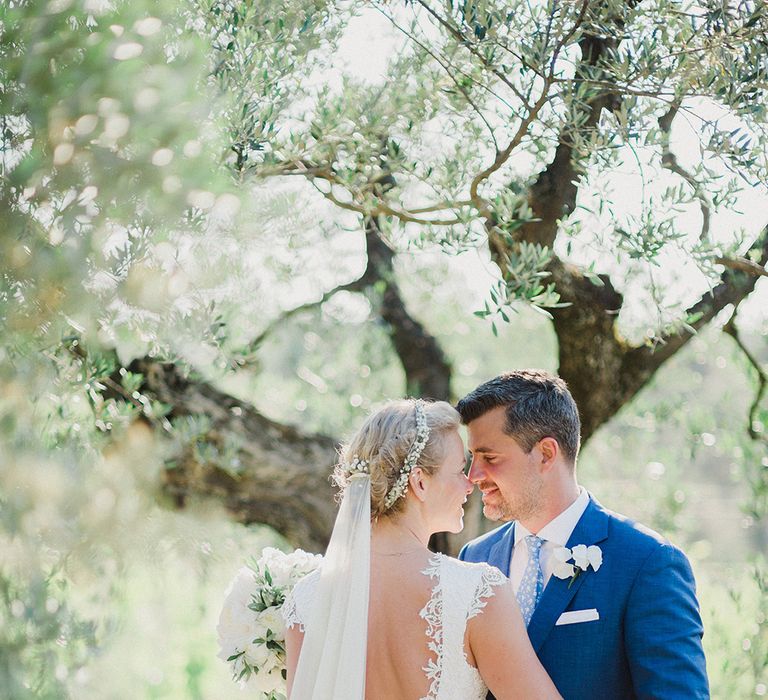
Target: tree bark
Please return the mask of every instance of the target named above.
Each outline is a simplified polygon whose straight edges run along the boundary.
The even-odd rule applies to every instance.
[[[381,317],[387,324],[394,349],[403,367],[406,377],[406,393],[411,396],[447,401],[451,398],[450,384],[452,368],[436,338],[427,331],[425,327],[408,312],[395,278],[393,265],[394,253],[384,241],[377,221],[369,218],[366,222],[366,238],[369,267],[374,270],[373,278],[383,282],[379,312]]]
[[[279,424],[266,418],[248,404],[237,400],[205,382],[182,376],[176,366],[147,358],[133,362],[128,370],[144,375],[141,392],[173,407],[168,417],[170,421],[185,416],[204,415],[211,427],[202,438],[215,446],[222,446],[230,439],[238,444],[237,458],[239,462],[237,469],[228,469],[217,463],[199,463],[190,445],[182,446],[171,467],[164,471],[162,489],[176,507],[183,508],[191,499],[212,497],[221,502],[235,520],[244,524],[261,523],[269,525],[286,537],[292,544],[314,551],[324,551],[335,517],[336,508],[329,476],[336,461],[336,440],[326,435],[304,433],[293,427]]]
[[[292,544],[314,551],[323,551],[330,535],[336,509],[329,477],[336,457],[334,437],[307,433],[269,420],[247,403],[241,402],[205,382],[182,376],[177,367],[148,358],[133,362],[129,369],[144,376],[141,392],[173,407],[168,419],[198,415],[207,417],[210,427],[202,438],[217,447],[233,442],[239,443],[237,469],[228,469],[216,462],[200,463],[191,447],[183,445],[172,466],[164,473],[162,489],[176,507],[182,508],[193,498],[216,498],[239,523],[265,523],[284,535]],[[598,287],[557,261],[553,268],[565,298],[575,301],[572,307],[556,310],[554,321],[560,342],[560,373],[568,382],[580,408],[584,441],[640,390],[663,362],[685,345],[692,335],[682,332],[657,349],[628,346],[615,336],[615,309],[620,308],[621,298],[606,279],[606,286]],[[727,305],[736,304],[750,293],[757,279],[741,271],[725,270],[722,283],[690,309],[703,314],[693,327],[701,328]],[[436,537],[432,546],[454,555],[460,543],[479,533],[481,519],[475,502],[466,518],[469,529],[460,537]],[[432,351],[429,342],[407,359],[419,368],[416,358],[429,363]],[[763,265],[768,259],[768,234],[761,237]]]

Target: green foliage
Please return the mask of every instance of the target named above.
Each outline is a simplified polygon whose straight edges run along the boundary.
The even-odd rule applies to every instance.
[[[60,698],[66,694],[66,676],[84,667],[96,650],[95,622],[81,619],[68,607],[67,599],[71,594],[67,579],[54,571],[44,578],[35,578],[24,586],[0,572],[0,644],[1,656],[0,687],[5,697],[21,700],[25,698]]]
[[[0,697],[218,698],[231,680],[217,661],[211,629],[226,580],[244,554],[256,554],[265,534],[225,525],[220,512],[171,515],[158,508],[156,491],[161,472],[182,445],[200,463],[215,463],[238,475],[240,442],[211,439],[211,421],[172,413],[172,407],[142,393],[142,375],[127,367],[144,354],[169,361],[251,402],[272,417],[340,436],[382,397],[401,395],[405,379],[380,323],[371,322],[376,287],[369,298],[340,293],[294,323],[283,323],[255,349],[250,345],[283,312],[359,275],[363,254],[360,215],[378,214],[411,312],[430,326],[454,364],[456,394],[511,366],[556,366],[553,327],[522,307],[550,308],[561,302],[547,279],[554,254],[581,266],[598,287],[608,259],[632,281],[633,268],[674,268],[665,256],[671,250],[691,260],[709,276],[719,272],[713,260],[743,251],[749,238],[736,230],[704,236],[678,224],[700,208],[702,192],[713,213],[732,210],[743,194],[743,183],[765,183],[764,4],[600,3],[579,20],[582,3],[376,3],[403,31],[407,40],[378,85],[350,76],[338,80],[335,59],[345,25],[363,6],[321,0],[6,1],[0,9]],[[690,542],[703,568],[719,566],[688,469],[744,502],[753,534],[766,510],[766,460],[740,419],[750,387],[741,373],[667,375],[611,426],[583,462],[589,479],[606,492],[606,501]],[[744,593],[708,624],[713,687],[735,697],[753,691],[765,670],[764,579],[743,578]],[[520,232],[537,222],[526,194],[561,140],[573,150],[581,190],[574,212],[563,211],[555,246],[519,241]],[[673,101],[692,123],[702,162],[686,163],[689,178],[665,171],[671,142],[659,123]],[[487,222],[512,253],[501,271],[488,272],[476,259],[470,274],[434,251],[465,254],[461,266],[489,234]],[[670,324],[697,320],[650,313],[633,324],[651,343]],[[622,38],[587,68],[578,43],[590,35]],[[624,97],[586,128],[585,106],[608,89]],[[472,181],[511,144],[510,156],[470,196]],[[606,184],[603,174],[633,165],[637,181]],[[728,556],[742,556],[752,546],[727,531]],[[498,337],[471,323],[471,311],[506,323],[492,326]],[[729,464],[725,487],[709,462],[717,434],[718,462]],[[653,311],[668,302],[652,293],[637,295]],[[697,389],[713,376],[722,377],[705,401]],[[710,349],[697,346],[680,362],[697,363]],[[708,610],[718,611],[723,595],[714,583]],[[758,407],[753,430],[764,434],[765,407]],[[711,406],[719,405],[721,425],[712,426]]]
[[[729,582],[717,584],[706,581],[701,594],[706,634],[704,640],[712,697],[751,697],[764,695],[768,689],[766,678],[768,674],[768,580],[764,563],[746,567],[745,571],[734,571]]]
[[[744,2],[715,14],[707,3],[680,4],[664,0],[647,3],[514,3],[488,2],[434,3],[424,0],[409,3],[374,3],[406,39],[403,49],[389,63],[384,81],[374,86],[345,76],[339,83],[315,79],[314,61],[305,72],[313,78],[293,87],[302,115],[273,109],[250,133],[254,147],[261,155],[240,172],[258,178],[300,174],[338,208],[381,217],[386,236],[399,246],[436,244],[453,253],[475,248],[487,236],[515,240],[523,228],[536,221],[526,201],[531,186],[560,147],[567,145],[581,204],[572,212],[563,210],[558,231],[578,234],[584,245],[568,248],[567,258],[587,270],[613,256],[621,270],[668,268],[670,255],[692,260],[706,276],[701,291],[721,273],[714,260],[745,252],[744,235],[729,222],[714,230],[720,214],[725,222],[739,195],[767,180],[766,144],[764,136],[766,84],[764,42],[766,19],[762,3]],[[522,281],[517,264],[509,270],[501,259],[502,297],[492,302],[506,311],[520,302],[542,308],[557,304],[557,289]],[[628,183],[625,173],[611,182],[599,182],[596,175],[630,167],[642,186]],[[594,195],[600,199],[600,213],[585,217],[585,202]],[[239,82],[236,89],[245,95],[256,89],[259,82]],[[710,222],[695,231],[697,211]],[[645,296],[648,309],[664,302]],[[512,247],[525,265],[530,258]],[[338,38],[335,23],[327,41]],[[234,57],[243,49],[227,44]],[[547,186],[555,171],[538,183]]]
[[[0,15],[0,111],[2,122],[0,281],[0,426],[4,448],[0,550],[3,634],[0,638],[0,695],[12,698],[77,696],[96,652],[112,635],[119,608],[110,605],[119,588],[121,563],[135,543],[130,537],[151,507],[150,489],[160,468],[158,451],[136,417],[160,421],[168,409],[138,393],[140,377],[117,371],[119,360],[104,341],[123,324],[158,316],[178,297],[156,255],[159,246],[183,234],[194,237],[196,211],[214,212],[226,181],[211,171],[210,148],[200,136],[198,124],[210,114],[212,103],[201,94],[206,56],[194,35],[178,32],[177,3],[140,2],[107,4],[31,1],[4,3]],[[168,335],[155,343],[167,347]]]

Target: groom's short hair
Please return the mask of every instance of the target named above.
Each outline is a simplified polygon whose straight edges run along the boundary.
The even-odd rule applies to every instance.
[[[506,410],[505,432],[516,440],[525,451],[529,452],[539,440],[547,436],[556,439],[566,458],[575,465],[580,445],[580,421],[577,406],[564,380],[543,370],[527,369],[504,373],[482,384],[458,402],[457,408],[464,424],[468,424],[496,407],[504,406]]]

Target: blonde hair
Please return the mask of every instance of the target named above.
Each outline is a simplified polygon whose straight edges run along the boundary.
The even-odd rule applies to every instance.
[[[385,504],[386,497],[394,485],[410,449],[416,439],[416,401],[412,399],[402,399],[388,402],[369,416],[349,442],[340,448],[340,460],[334,472],[334,480],[343,492],[349,477],[343,468],[356,458],[367,461],[371,480],[371,517],[396,514],[404,508],[405,498],[399,498],[388,509]],[[443,401],[431,402],[422,402],[429,433],[428,441],[415,466],[420,468],[429,475],[433,475],[445,457],[445,436],[460,426],[460,415],[451,405]]]

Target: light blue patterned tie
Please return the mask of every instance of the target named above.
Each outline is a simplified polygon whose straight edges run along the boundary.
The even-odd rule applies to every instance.
[[[524,622],[527,627],[544,588],[543,575],[540,564],[540,558],[541,550],[544,540],[534,535],[527,535],[525,539],[529,553],[528,562],[517,592],[517,597]]]

